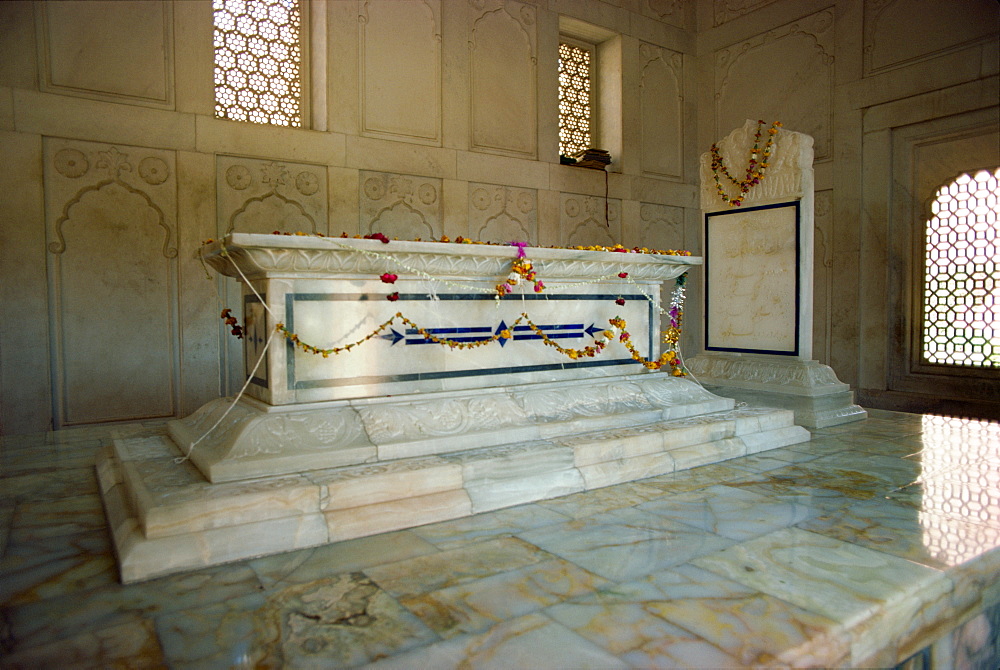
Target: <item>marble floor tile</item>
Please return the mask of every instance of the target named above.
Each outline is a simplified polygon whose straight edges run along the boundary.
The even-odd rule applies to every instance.
[[[523,533],[519,537],[549,552],[572,562],[591,572],[613,581],[631,580],[721,549],[732,544],[731,540],[633,508],[626,508]]]
[[[806,442],[706,466],[470,517],[200,570],[130,585],[120,585],[93,474],[97,452],[115,439],[164,435],[162,420],[0,438],[0,667],[265,667],[512,668],[543,667],[853,667],[866,663],[892,667],[942,637],[953,641],[954,658],[935,646],[940,666],[957,663],[969,636],[982,635],[981,613],[1000,601],[1000,424],[871,410],[868,420],[819,430]],[[981,643],[981,667],[1000,667],[1000,651]]]
[[[387,659],[381,660],[367,667],[376,670],[431,668],[438,670],[454,670],[470,668],[485,670],[501,670],[513,668],[556,667],[566,668],[619,670],[630,667],[626,662],[613,656],[596,645],[549,618],[535,612],[496,625],[484,632],[456,637]]]
[[[652,574],[641,580],[616,585],[591,595],[551,607],[545,613],[639,667],[734,667],[830,664],[831,659],[844,658],[849,651],[843,632],[833,621],[714,573],[687,563]]]
[[[419,556],[437,553],[439,549],[411,531],[407,530],[365,537],[317,547],[252,559],[248,563],[264,587],[269,589],[315,581],[334,572],[355,571],[374,566],[402,561]]]
[[[448,638],[463,633],[479,632],[499,622],[536,611],[563,600],[591,592],[608,582],[564,560],[553,559],[481,579],[427,593],[400,597],[399,602],[416,615],[430,628],[442,638]]]
[[[98,493],[96,474],[91,466],[65,469],[51,469],[6,477],[3,480],[4,486],[1,495],[6,498],[10,498],[19,503],[48,500],[85,495],[94,495]]]
[[[623,660],[631,667],[652,668],[691,667],[739,667],[745,664],[718,646],[685,629],[679,627],[648,611],[644,605],[626,602],[599,603],[591,599],[582,599],[553,606],[544,612],[549,616],[573,631]]]
[[[691,561],[697,566],[717,573],[832,620],[851,632],[851,662],[868,658],[881,647],[880,639],[887,634],[892,640],[910,633],[913,622],[921,620],[927,610],[937,610],[948,606],[953,583],[941,572],[888,554],[795,528],[787,528]]]
[[[148,668],[163,668],[166,664],[152,621],[144,618],[137,621],[77,633],[52,643],[21,649],[5,655],[0,662],[4,668],[34,670],[41,668],[90,668],[94,667],[143,669]]]
[[[459,585],[496,574],[549,560],[553,557],[530,543],[515,537],[506,537],[438,553],[430,554],[369,568],[364,571],[390,594],[396,596],[416,595]]]
[[[815,533],[904,558],[917,563],[940,569],[950,568],[971,562],[985,554],[1000,553],[1000,529],[981,525],[920,509],[888,499],[874,499],[801,522],[796,527]]]
[[[27,543],[40,538],[61,535],[69,535],[94,531],[103,531],[106,526],[104,511],[99,497],[94,495],[22,503],[17,506],[11,524],[11,541],[18,544]]]
[[[564,522],[570,518],[545,505],[532,503],[471,516],[417,527],[412,532],[442,550],[508,535],[513,535],[524,530]]]
[[[730,466],[725,462],[675,472],[642,480],[642,483],[668,494],[685,492],[707,487],[723,482],[739,479],[745,476],[745,471]]]
[[[431,642],[437,639],[415,616],[403,608],[362,573],[345,573],[307,583],[232,599],[208,607],[176,611],[157,618],[157,627],[167,660],[171,665],[195,668],[242,667],[351,667]]]
[[[263,586],[250,566],[237,564],[205,569],[123,586],[116,583],[78,593],[68,593],[8,608],[6,615],[12,638],[18,644],[23,640],[50,642],[69,637],[78,631],[116,626],[173,611],[207,606],[219,602],[259,592]]]
[[[583,518],[609,511],[637,505],[664,495],[663,491],[647,479],[613,486],[586,491],[548,500],[538,501],[538,505],[555,511],[567,518]]]
[[[886,494],[886,498],[932,514],[944,516],[962,521],[1000,528],[1000,488],[973,482],[963,482],[959,476],[954,479],[939,475],[934,478],[921,481]]]
[[[730,460],[725,463],[727,467],[754,473],[765,472],[798,463],[803,463],[819,458],[816,454],[797,452],[787,448],[780,448]]]
[[[639,505],[637,509],[647,512],[731,539],[740,541],[763,535],[777,529],[789,527],[809,518],[820,514],[820,510],[794,501],[782,501],[741,489],[721,485],[669,497]]]
[[[39,538],[30,542],[17,544],[9,541],[7,551],[0,561],[0,603],[7,605],[19,605],[78,591],[86,591],[93,588],[117,583],[118,577],[117,567],[106,532],[98,531],[71,535]]]

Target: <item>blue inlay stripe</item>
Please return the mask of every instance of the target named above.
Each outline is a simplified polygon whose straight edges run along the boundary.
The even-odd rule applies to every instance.
[[[564,325],[538,325],[537,327],[542,330],[584,330],[584,324],[566,324]],[[525,325],[523,326],[518,326],[514,327],[513,331],[519,331],[534,330],[529,326]]]
[[[493,329],[489,327],[468,327],[466,328],[427,328],[425,331],[432,334],[461,333],[481,333],[492,334]],[[414,328],[406,328],[406,334],[411,335],[419,334],[418,330]]]

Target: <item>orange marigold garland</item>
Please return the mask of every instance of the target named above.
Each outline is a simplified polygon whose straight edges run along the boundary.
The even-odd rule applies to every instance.
[[[762,181],[769,166],[768,160],[771,155],[775,136],[782,125],[781,121],[775,121],[768,130],[768,138],[762,153],[762,160],[758,162],[759,143],[765,121],[759,120],[744,179],[738,180],[731,175],[726,167],[717,145],[713,143],[710,150],[711,160],[711,167],[719,197],[731,207],[739,207],[751,189]],[[720,178],[720,173],[739,189],[740,193],[737,197],[730,197],[725,191]]]

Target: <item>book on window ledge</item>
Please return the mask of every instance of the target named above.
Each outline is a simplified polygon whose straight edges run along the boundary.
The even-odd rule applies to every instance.
[[[612,162],[609,152],[603,149],[589,148],[572,155],[576,160],[575,165],[582,167],[597,169],[603,169]]]

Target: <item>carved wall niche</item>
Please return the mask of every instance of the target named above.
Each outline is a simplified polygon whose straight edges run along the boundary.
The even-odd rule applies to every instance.
[[[441,141],[441,37],[439,0],[423,0],[408,2],[393,0],[365,0],[359,15],[360,44],[362,133],[406,138],[436,144]]]
[[[257,233],[271,233],[276,230],[283,232],[327,233],[328,206],[326,169],[322,166],[221,155],[216,157],[217,211],[220,235],[232,232]]]
[[[176,159],[174,152],[44,137],[44,185],[50,292],[49,301],[56,408],[55,427],[115,420],[133,420],[174,415],[178,380]]]
[[[117,0],[112,2],[35,2],[37,34],[42,90],[65,94],[164,108],[174,108],[173,4],[163,0]]]
[[[621,201],[617,199],[608,199],[601,197],[561,193],[560,228],[563,233],[563,242],[566,246],[613,245],[621,241]]]
[[[380,232],[388,237],[406,240],[421,239],[425,240],[440,238],[443,234],[441,199],[442,179],[368,171],[360,171],[360,229],[364,234]]]
[[[930,59],[961,48],[969,46],[995,35],[997,24],[997,3],[983,2],[929,2],[925,0],[870,0],[865,3],[864,20],[864,75],[869,76],[915,62]]]
[[[641,155],[643,172],[679,180],[683,180],[683,59],[682,54],[649,44],[640,45],[641,74],[640,81],[641,128],[642,136]]]
[[[756,10],[773,3],[777,0],[714,0],[713,9],[713,26],[719,26],[732,20],[748,14]]]
[[[470,87],[471,149],[476,150],[532,158],[537,156],[537,59],[536,8],[532,5],[502,0],[470,0],[472,23],[470,29]]]
[[[492,242],[527,241],[533,244],[537,241],[537,190],[481,183],[469,183],[469,231],[473,239]]]
[[[832,106],[834,79],[833,66],[834,16],[832,8],[817,13],[758,35],[744,42],[718,50],[715,54],[715,135],[720,136],[749,118],[781,121],[786,125],[813,137],[816,161],[828,159],[832,156]],[[782,67],[781,63],[796,63],[796,68]]]
[[[684,208],[652,203],[641,203],[639,210],[639,229],[638,244],[647,248],[664,250],[669,249],[685,249],[684,236]]]

